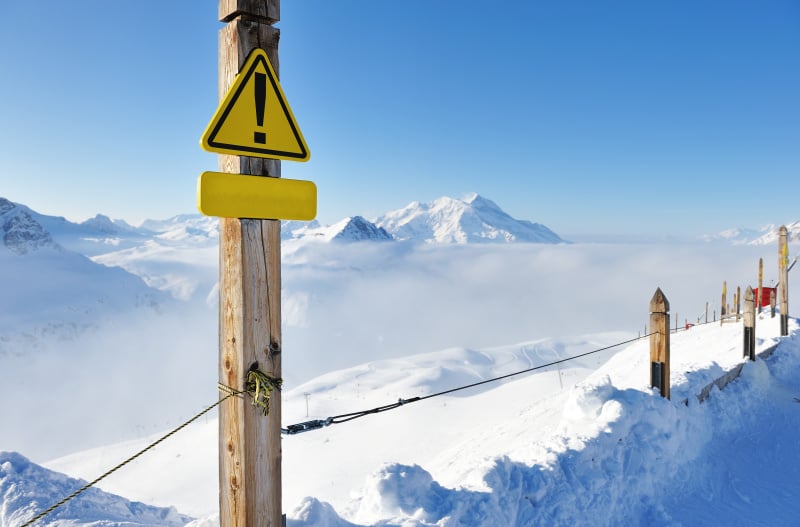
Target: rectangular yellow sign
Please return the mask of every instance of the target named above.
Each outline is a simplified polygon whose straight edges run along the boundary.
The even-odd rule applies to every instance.
[[[316,217],[317,207],[317,190],[314,182],[279,178],[214,172],[203,172],[198,179],[197,196],[198,208],[201,213],[208,216],[239,218],[293,220],[310,221]]]

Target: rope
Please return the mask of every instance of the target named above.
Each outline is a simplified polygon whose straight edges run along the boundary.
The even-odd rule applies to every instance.
[[[282,385],[282,379],[278,378],[274,378],[257,370],[252,370],[248,372],[246,387],[247,393],[251,394],[253,398],[252,404],[262,408],[264,417],[269,414],[269,402],[273,391],[277,390],[279,391]]]
[[[323,420],[314,420],[287,426],[282,432],[289,435],[320,429],[329,425],[345,423],[365,416],[389,411],[405,405],[426,400],[509,378],[580,358],[649,337],[653,334],[649,334],[624,341],[591,351],[526,369],[485,380],[427,395],[408,399],[400,398],[397,402],[366,410],[336,415]]]
[[[85,485],[68,496],[37,515],[32,519],[22,525],[21,527],[28,527],[46,516],[78,496],[96,484],[158,445],[176,433],[192,423],[235,394],[230,393],[224,397],[160,438],[129,458],[109,470],[94,480]]]
[[[227,394],[210,406],[135,454],[106,472],[39,514],[20,527],[28,527],[78,496],[99,482],[138,458],[195,421],[231,397],[237,396],[241,397],[245,392],[253,397],[253,405],[261,407],[265,416],[268,415],[270,397],[275,390],[280,390],[282,379],[271,377],[257,370],[250,370],[248,375],[244,391],[240,391],[220,383],[218,383],[219,390]]]

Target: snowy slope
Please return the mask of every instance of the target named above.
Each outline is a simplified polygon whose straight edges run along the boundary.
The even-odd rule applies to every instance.
[[[476,243],[497,242],[504,243],[513,242],[558,243],[565,242],[559,236],[543,225],[513,218],[491,201],[474,193],[462,200],[446,197],[439,198],[429,203],[414,202],[402,209],[389,212],[375,220],[376,225],[385,229],[399,240],[411,240],[429,243]]]
[[[644,343],[605,352],[580,363],[567,363],[497,385],[437,398],[376,416],[284,439],[285,500],[294,525],[454,525],[591,524],[597,517],[607,524],[695,525],[681,506],[706,519],[718,516],[736,525],[736,515],[763,512],[758,506],[747,512],[747,501],[779,510],[777,526],[797,512],[792,451],[798,366],[792,359],[797,343],[786,341],[772,359],[745,367],[743,380],[701,405],[679,403],[739,360],[741,335],[733,325],[696,328],[674,336],[673,403],[654,398],[646,387],[647,347]],[[647,302],[657,284],[663,287],[681,320],[699,317],[705,301],[717,299],[721,280],[744,285],[754,281],[758,256],[765,256],[767,282],[775,275],[775,249],[765,246],[549,244],[349,244],[321,243],[284,251],[284,424],[330,415],[389,403],[589,349],[635,334],[647,320]],[[185,301],[166,307],[165,317],[131,317],[129,308],[120,309],[111,332],[88,339],[85,334],[63,349],[64,359],[38,353],[35,360],[7,360],[0,364],[4,399],[20,402],[0,408],[0,448],[18,450],[40,462],[77,451],[46,465],[90,480],[214,400],[217,362],[217,313],[213,293],[216,259],[214,220],[191,215],[149,225],[156,235],[94,258],[113,257],[152,279],[166,277],[160,286]],[[101,485],[105,490],[210,519],[216,506],[216,422],[211,415]],[[19,278],[16,265],[33,256],[69,254],[47,228],[39,231],[25,220],[12,238],[27,250],[21,255],[6,249],[2,269]],[[756,481],[758,490],[729,481],[713,470],[747,451],[768,449],[777,453],[724,469],[739,481]],[[6,299],[3,315],[37,316],[22,303]],[[775,322],[768,319],[758,325],[762,348],[772,342]],[[766,446],[755,432],[757,425],[772,432]],[[786,462],[786,476],[760,472],[773,469]],[[650,417],[655,410],[676,418],[665,421]],[[38,274],[51,279],[52,267],[39,267]],[[576,297],[574,291],[591,291],[591,297]],[[87,318],[110,311],[100,307]],[[703,468],[695,478],[688,467]],[[5,287],[18,287],[9,276]],[[592,333],[584,337],[549,337]]]
[[[22,525],[57,500],[70,494],[87,483],[44,468],[15,453],[0,451],[0,495],[2,502],[0,509],[0,527],[16,527]],[[158,508],[135,502],[91,488],[47,517],[44,521],[47,525],[63,527],[85,525],[112,527],[178,527],[186,524],[192,518],[179,514],[174,508]]]
[[[793,451],[795,426],[800,422],[794,399],[799,394],[800,346],[797,321],[791,320],[792,339],[783,339],[771,358],[746,364],[741,378],[700,405],[695,398],[710,381],[741,363],[741,326],[732,324],[699,326],[673,335],[673,399],[664,401],[648,388],[649,345],[647,339],[523,376],[402,407],[395,411],[283,439],[285,507],[295,527],[326,527],[354,525],[476,526],[573,525],[716,525],[715,517],[733,525],[747,525],[769,513],[773,525],[789,525],[800,510],[799,461]],[[453,349],[373,363],[324,375],[283,394],[285,424],[362,409],[446,389],[604,347],[627,336],[610,334],[570,339],[553,339],[482,350]],[[162,504],[180,502],[192,514],[206,514],[217,490],[211,484],[191,485],[193,481],[211,481],[216,475],[214,421],[178,437],[170,449],[106,483],[109,490]],[[86,477],[134,446],[128,443],[124,449],[93,450],[53,461],[47,466]],[[777,343],[777,319],[759,318],[759,351]],[[175,480],[144,484],[143,480],[164,462]],[[765,457],[757,454],[765,440],[777,451]],[[759,436],[752,423],[762,423],[770,433]]]

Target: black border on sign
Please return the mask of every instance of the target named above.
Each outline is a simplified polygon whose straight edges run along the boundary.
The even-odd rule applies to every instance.
[[[308,158],[308,152],[298,130],[294,119],[286,103],[276,80],[273,75],[273,70],[264,51],[256,47],[251,53],[257,56],[243,76],[229,102],[208,135],[207,144],[211,147],[242,152],[246,152],[271,156],[276,156],[300,159]],[[260,62],[264,64],[268,77],[291,128],[293,134],[301,152],[297,153],[271,149],[251,147],[214,141],[216,136],[249,80]],[[250,60],[249,56],[245,63]],[[259,51],[264,52],[263,56]]]

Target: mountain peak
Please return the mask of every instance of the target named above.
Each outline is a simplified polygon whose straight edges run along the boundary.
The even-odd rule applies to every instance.
[[[122,220],[113,220],[107,216],[102,214],[98,214],[94,217],[86,220],[79,225],[86,227],[100,233],[113,235],[121,232],[122,231],[132,231],[135,229]]]
[[[304,226],[297,227],[297,222],[287,222],[282,225],[282,239],[305,238],[327,241],[347,242],[371,240],[386,241],[394,239],[387,231],[360,216],[351,216],[329,226],[321,226],[316,222],[312,222]]]
[[[3,244],[10,251],[18,255],[23,255],[47,247],[57,249],[61,249],[53,240],[50,234],[28,211],[5,199],[0,197],[0,230],[3,236]]]
[[[460,199],[444,196],[426,204],[415,202],[401,209],[389,212],[375,221],[376,226],[383,228],[397,239],[423,241],[427,243],[500,243],[521,242],[544,243],[560,243],[564,241],[556,234],[545,226],[527,221],[515,219],[501,209],[496,203],[473,192]]]
[[[331,228],[338,232],[332,236],[331,240],[361,241],[364,240],[393,240],[392,236],[384,229],[363,218],[362,216],[354,216],[345,219],[336,224]]]

